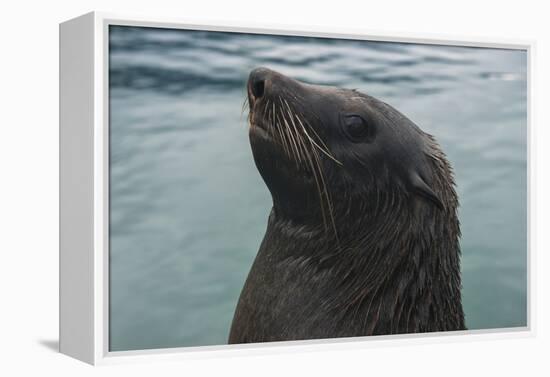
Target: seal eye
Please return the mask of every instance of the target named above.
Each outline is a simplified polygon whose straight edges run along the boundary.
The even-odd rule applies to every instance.
[[[373,127],[368,124],[361,116],[357,115],[348,115],[343,117],[343,127],[345,133],[351,141],[356,142],[370,141],[374,135]]]

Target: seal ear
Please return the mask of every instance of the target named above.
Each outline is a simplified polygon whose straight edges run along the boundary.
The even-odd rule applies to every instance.
[[[442,202],[440,199],[426,182],[418,173],[415,172],[410,175],[411,183],[414,192],[418,194],[431,202],[435,205],[442,211],[444,207]]]

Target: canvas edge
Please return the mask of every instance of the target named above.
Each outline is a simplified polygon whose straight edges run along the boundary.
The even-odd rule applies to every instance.
[[[59,344],[60,352],[88,363],[94,363],[93,345],[94,341],[94,304],[93,297],[96,278],[92,260],[95,235],[92,230],[93,224],[94,160],[93,144],[94,124],[94,55],[93,14],[89,13],[59,25],[59,152],[60,156],[59,167]]]

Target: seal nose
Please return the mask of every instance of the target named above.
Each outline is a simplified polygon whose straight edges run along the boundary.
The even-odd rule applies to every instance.
[[[273,72],[271,70],[264,68],[255,68],[250,74],[248,82],[249,90],[252,95],[254,100],[260,99],[264,96],[266,88],[266,83]]]
[[[251,88],[253,96],[258,99],[262,97],[264,93],[265,85],[265,79],[264,79],[260,77],[256,77],[251,83]]]

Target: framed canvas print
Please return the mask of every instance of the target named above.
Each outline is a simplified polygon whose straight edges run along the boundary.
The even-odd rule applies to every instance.
[[[530,72],[532,45],[524,42],[429,39],[419,36],[365,34],[342,30],[291,30],[241,25],[209,25],[91,13],[60,24],[60,351],[92,364],[138,359],[323,347],[327,344],[366,344],[460,338],[531,334],[529,219]]]

